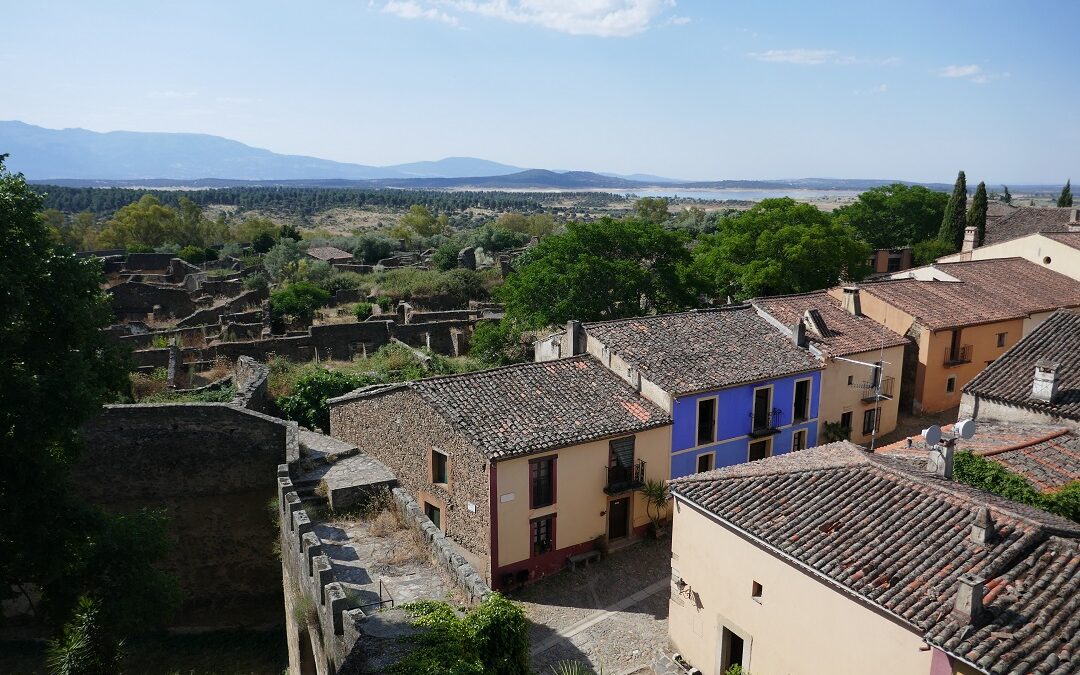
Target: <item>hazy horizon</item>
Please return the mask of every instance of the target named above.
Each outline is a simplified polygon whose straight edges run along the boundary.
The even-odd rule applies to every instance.
[[[1080,96],[1066,83],[1076,53],[1071,28],[1080,18],[1080,5],[1059,1],[1020,10],[1003,2],[916,3],[883,9],[848,0],[817,8],[774,2],[732,7],[686,0],[520,0],[381,0],[365,3],[334,3],[318,12],[246,2],[223,5],[192,1],[176,12],[123,2],[104,7],[65,2],[7,7],[9,37],[0,51],[8,82],[0,116],[50,128],[205,133],[281,153],[378,166],[470,156],[526,168],[654,175],[691,180],[827,177],[951,182],[962,168],[971,182],[1059,185],[1069,178],[1080,150],[1080,131],[1073,118]]]

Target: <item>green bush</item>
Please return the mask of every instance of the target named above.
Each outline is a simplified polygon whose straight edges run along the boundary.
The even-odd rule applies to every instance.
[[[459,249],[451,243],[444,243],[437,248],[432,257],[432,262],[437,270],[443,271],[447,271],[458,267],[458,253]]]
[[[313,283],[305,281],[301,281],[289,285],[281,290],[271,293],[270,298],[271,311],[275,317],[291,317],[300,321],[310,321],[316,308],[323,306],[330,298],[329,292]]]
[[[375,379],[361,375],[320,369],[300,378],[294,386],[290,395],[278,398],[276,403],[283,416],[310,429],[317,429],[329,433],[330,427],[328,399],[345,394],[361,386],[374,383]]]
[[[261,273],[254,273],[243,280],[243,287],[248,290],[259,290],[267,288],[269,283],[265,274]]]
[[[504,319],[500,321],[482,321],[477,323],[470,341],[470,356],[487,365],[496,366],[527,362],[531,358],[530,347],[524,343],[522,331],[510,320]]]
[[[357,304],[354,311],[358,321],[364,321],[373,315],[373,307],[371,303],[362,302]]]
[[[262,232],[253,239],[251,243],[253,250],[258,253],[266,253],[275,245],[276,241],[273,235],[267,232]]]
[[[206,261],[206,250],[200,247],[188,245],[184,247],[177,253],[177,257],[191,264],[196,265],[200,264]]]
[[[988,458],[977,456],[968,451],[961,451],[956,453],[954,460],[954,476],[955,480],[1006,498],[1010,500],[1030,505],[1080,523],[1080,481],[1070,482],[1056,492],[1042,493],[1037,490],[1023,477],[1007,469],[1002,465]]]
[[[377,298],[376,302],[380,308],[384,312],[389,312],[393,310],[394,304],[393,300],[386,296],[381,296]]]
[[[110,634],[103,620],[101,602],[83,595],[78,601],[71,620],[64,625],[62,635],[49,643],[47,655],[49,672],[55,675],[101,675],[120,671],[122,642]]]

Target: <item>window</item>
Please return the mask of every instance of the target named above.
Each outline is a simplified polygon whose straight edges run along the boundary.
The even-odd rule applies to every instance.
[[[771,406],[771,399],[772,391],[771,387],[762,387],[754,391],[752,419],[752,427],[754,431],[762,431],[771,429],[773,426],[773,418]]]
[[[697,465],[696,472],[699,473],[710,471],[714,468],[714,453],[705,453],[697,456]]]
[[[851,411],[843,412],[840,420],[840,424],[847,432],[849,436],[851,431],[853,428],[853,412]]]
[[[853,375],[849,375],[847,378],[847,383],[850,387],[854,382]]]
[[[531,529],[532,555],[537,556],[548,552],[554,550],[554,533],[555,517],[552,515],[530,521]]]
[[[770,440],[768,439],[763,440],[750,443],[748,454],[748,461],[754,461],[768,457],[770,454]]]
[[[806,448],[807,438],[807,430],[803,429],[795,432],[793,435],[792,444],[792,451],[800,451]]]
[[[890,255],[888,259],[887,266],[887,272],[892,273],[901,271],[901,259],[899,255],[896,256]]]
[[[714,442],[716,438],[716,414],[717,398],[702,399],[698,401],[697,414],[697,445],[705,445]]]
[[[441,518],[441,510],[434,505],[424,501],[424,510],[425,514],[432,523],[440,529],[442,529]]]
[[[803,421],[809,419],[810,403],[810,390],[811,380],[800,380],[795,383],[795,388],[793,408],[793,419],[797,421]]]
[[[997,342],[997,347],[1002,348],[1006,346],[1007,333],[1002,333],[996,334]]]
[[[431,479],[432,483],[441,484],[448,484],[447,471],[447,455],[437,450],[431,450]]]
[[[880,407],[864,411],[863,430],[863,435],[868,435],[876,432],[879,428],[879,419]]]
[[[733,666],[737,665],[742,666],[744,662],[744,641],[742,637],[725,627],[722,629],[721,642],[721,672],[725,672]]]
[[[946,393],[954,393],[956,385],[956,376],[951,376],[947,378],[946,387]]]
[[[553,456],[530,461],[530,508],[534,509],[549,506],[555,502],[555,473],[557,457]]]
[[[762,599],[763,587],[759,582],[753,581],[752,583],[752,587],[751,598],[760,603]]]

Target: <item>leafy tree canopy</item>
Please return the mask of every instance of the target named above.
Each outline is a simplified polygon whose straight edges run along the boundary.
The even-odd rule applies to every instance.
[[[684,233],[665,230],[659,226],[638,220],[619,221],[605,218],[589,223],[569,223],[563,233],[547,237],[523,256],[519,271],[508,278],[496,294],[506,305],[507,316],[524,327],[533,328],[562,323],[572,318],[586,321],[644,315],[651,311],[672,311],[693,306],[697,303],[696,287],[687,273],[691,260]]]
[[[694,271],[714,298],[742,300],[757,296],[805,292],[832,286],[842,280],[859,280],[868,273],[868,259],[871,253],[871,246],[858,239],[852,227],[836,222],[813,205],[796,202],[789,198],[764,200],[740,215],[722,220],[715,234],[703,236],[694,250]]]
[[[918,242],[933,238],[937,233],[943,218],[948,195],[920,186],[912,186],[896,183],[891,185],[872,188],[861,193],[856,201],[837,210],[832,214],[837,223],[852,227],[862,239],[875,248],[896,248],[913,245]]]
[[[496,227],[505,230],[526,234],[532,236],[543,236],[553,233],[557,227],[553,218],[547,214],[524,214],[517,212],[509,212],[501,215],[496,222]]]
[[[436,218],[424,205],[414,204],[400,220],[400,225],[410,229],[421,237],[429,237],[447,230],[449,226],[448,219],[445,213]]]
[[[330,293],[314,283],[307,281],[301,281],[287,285],[282,289],[271,293],[270,298],[271,311],[275,317],[289,317],[293,319],[306,322],[311,320],[315,309],[324,305],[330,299]]]
[[[648,223],[661,224],[667,221],[670,217],[669,210],[669,200],[665,198],[644,197],[636,200],[634,203],[634,210],[638,218]]]

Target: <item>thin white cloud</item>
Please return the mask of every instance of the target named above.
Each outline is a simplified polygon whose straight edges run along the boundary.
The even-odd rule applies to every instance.
[[[685,25],[691,22],[691,18],[687,16],[678,15],[674,15],[667,20],[664,25]]]
[[[982,71],[980,66],[972,64],[973,65],[950,65],[943,68],[938,72],[939,77],[954,78],[966,78],[980,75]]]
[[[422,5],[414,0],[390,0],[383,5],[381,11],[405,19],[418,19],[442,22],[454,26],[458,26],[458,19],[436,8]]]
[[[821,65],[825,64],[840,65],[897,65],[902,61],[897,57],[890,57],[882,59],[877,59],[841,54],[837,50],[827,49],[774,49],[761,52],[751,52],[747,55],[756,60],[773,63],[779,63],[801,65]]]
[[[853,91],[857,95],[861,95],[865,94],[876,95],[884,94],[888,92],[888,85],[883,83],[882,84],[866,89],[860,89]]]
[[[666,13],[676,6],[675,0],[390,0],[383,4],[381,11],[408,19],[424,19],[440,21],[456,26],[464,15],[475,15],[520,24],[530,24],[569,34],[608,37],[629,37],[646,31]],[[687,17],[673,16],[668,23],[681,24],[690,21]]]

